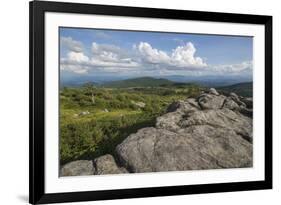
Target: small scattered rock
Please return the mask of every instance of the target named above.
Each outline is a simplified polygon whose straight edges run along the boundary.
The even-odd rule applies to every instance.
[[[95,173],[96,175],[107,174],[115,174],[128,173],[128,171],[124,168],[119,168],[116,163],[112,155],[107,154],[97,158],[94,160],[96,171],[95,169]]]
[[[82,116],[90,114],[90,112],[88,111],[83,111],[79,113],[79,116]]]
[[[70,162],[62,166],[61,170],[60,171],[60,176],[74,176],[89,175],[93,175],[95,171],[95,169],[93,165],[93,161],[89,160],[79,160],[71,162]]]
[[[218,97],[219,94],[216,90],[215,88],[210,88],[209,91],[210,94],[217,95]]]
[[[143,108],[147,105],[143,102],[139,102],[131,101],[131,103],[141,108]]]
[[[252,109],[253,107],[253,98],[247,97],[243,98],[241,98],[241,101],[246,104],[247,108],[248,108]]]

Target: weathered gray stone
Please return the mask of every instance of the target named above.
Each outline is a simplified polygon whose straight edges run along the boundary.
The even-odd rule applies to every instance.
[[[128,171],[123,167],[119,168],[116,163],[115,160],[112,155],[107,154],[97,158],[94,160],[95,168],[95,175],[108,174],[115,174],[128,173]]]
[[[209,91],[209,93],[215,95],[219,95],[219,94],[216,90],[215,88],[210,88]]]
[[[170,171],[206,169],[226,168],[245,167],[252,166],[252,145],[246,140],[232,130],[223,128],[218,129],[208,125],[204,125],[202,126],[192,126],[185,130],[184,129],[177,133],[162,129],[148,128],[141,129],[135,134],[129,136],[124,142],[117,146],[116,150],[120,159],[127,168],[134,172],[147,172]]]
[[[195,108],[195,110],[201,109],[200,108],[200,107],[198,103],[195,98],[187,98],[186,101],[187,102],[193,107]]]
[[[223,108],[225,109],[215,110],[204,110],[195,112],[188,115],[183,116],[183,118],[178,122],[178,126],[182,128],[186,128],[192,126],[209,125],[217,129],[218,130],[224,128],[222,129],[227,129],[232,130],[236,133],[243,136],[249,136],[246,138],[250,138],[252,131],[252,119],[243,115],[238,112],[234,112],[228,109]]]
[[[240,111],[240,113],[245,115],[246,116],[250,117],[251,119],[253,116],[253,110],[251,109],[245,108],[241,108]]]
[[[246,108],[246,104],[240,100],[240,97],[236,94],[232,92],[231,92],[229,96],[232,100],[233,100],[241,107],[242,107]]]
[[[191,100],[184,100],[186,101],[181,100],[180,101],[174,102],[169,105],[167,109],[167,113],[177,111],[181,111],[185,110],[183,111],[197,110],[196,106],[198,107],[199,107],[198,104],[196,105],[196,102]]]
[[[161,116],[156,119],[156,128],[164,128],[172,131],[176,131],[180,128],[177,123],[181,120],[183,115],[190,112],[193,112],[200,109],[200,107],[199,105],[194,98],[189,98],[191,99],[187,99],[184,101],[180,101],[172,103],[167,109],[167,113]]]
[[[240,108],[240,106],[231,98],[226,98],[223,104],[223,108],[227,108],[231,110],[239,110]]]
[[[169,112],[171,113],[167,113],[161,116],[156,119],[156,128],[164,128],[171,131],[175,131],[175,132],[180,129],[179,125],[177,124],[182,118],[183,113],[181,112]]]
[[[235,99],[239,100],[239,97],[236,93],[232,92],[229,94],[229,96],[234,98]]]
[[[93,165],[93,161],[89,160],[78,160],[66,164],[62,166],[62,167],[60,171],[60,176],[74,176],[89,175],[93,175],[95,171],[95,169]]]
[[[253,108],[253,99],[249,97],[245,97],[247,98],[241,98],[241,101],[246,104],[247,108],[251,108],[249,109]]]
[[[205,94],[200,95],[198,99],[197,98],[198,103],[202,110],[203,109],[218,109],[222,108],[224,101],[226,97],[221,95],[217,96],[217,95],[208,94],[204,93]]]

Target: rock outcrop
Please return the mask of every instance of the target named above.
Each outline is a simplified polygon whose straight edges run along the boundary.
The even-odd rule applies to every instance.
[[[101,174],[111,174],[133,172],[131,173],[147,172],[170,171],[210,169],[252,167],[252,162],[253,148],[252,144],[253,140],[252,131],[252,109],[253,105],[252,98],[244,98],[232,93],[228,96],[220,95],[213,87],[209,91],[202,93],[198,98],[192,98],[172,103],[167,109],[167,113],[157,118],[155,127],[149,127],[138,130],[136,133],[130,135],[120,144],[116,148],[115,160],[112,155],[105,155],[93,160],[93,166],[87,171],[80,172],[82,174],[86,173]],[[71,172],[69,167],[71,167],[68,163],[62,169],[61,173],[69,175],[69,173],[77,173],[76,169]],[[118,161],[118,166],[115,161]]]
[[[223,168],[252,167],[252,120],[250,116],[244,113],[245,109],[251,111],[239,96],[232,94],[229,96],[220,95],[214,88],[209,91],[202,94],[196,99],[191,98],[181,101],[172,103],[168,108],[166,114],[157,118],[156,127],[144,128],[126,138],[116,149],[117,155],[124,166],[132,172],[151,172],[162,171],[185,170],[194,170]]]

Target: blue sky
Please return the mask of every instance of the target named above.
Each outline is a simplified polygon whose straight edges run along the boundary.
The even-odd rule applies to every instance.
[[[170,75],[203,76],[217,75],[220,76],[247,76],[252,77],[253,43],[252,37],[209,35],[173,33],[108,30],[72,28],[60,28],[60,67],[62,75],[69,76],[73,78],[85,75],[89,76],[100,75],[108,76],[115,75],[132,77],[145,76],[161,76]]]

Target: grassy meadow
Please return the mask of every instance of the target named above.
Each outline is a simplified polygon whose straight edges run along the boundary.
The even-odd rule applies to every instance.
[[[79,87],[62,87],[60,90],[60,163],[61,165],[73,160],[82,159],[91,159],[108,153],[113,154],[116,146],[124,140],[127,136],[141,128],[155,125],[155,119],[166,111],[167,106],[174,101],[198,95],[201,89],[200,87],[193,84],[169,83],[163,84],[154,82],[154,84],[144,83],[143,86],[128,83],[129,87],[127,87],[122,84],[109,84],[104,86],[91,84],[89,83]]]

